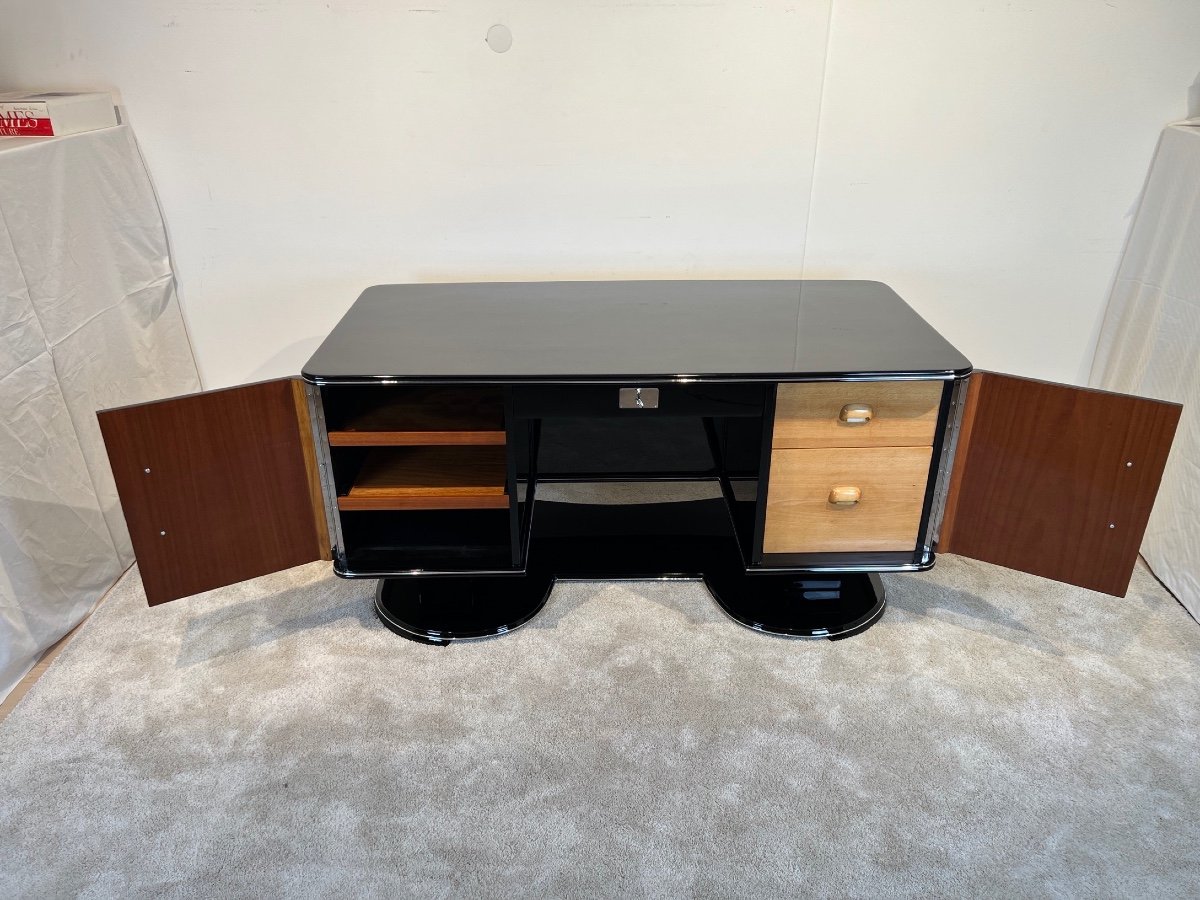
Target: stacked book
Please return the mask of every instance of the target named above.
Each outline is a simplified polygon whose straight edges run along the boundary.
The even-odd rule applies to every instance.
[[[68,92],[34,93],[17,92],[13,93],[0,93],[0,136],[34,137],[59,136],[114,126],[118,123],[111,95],[107,93],[76,93]]]

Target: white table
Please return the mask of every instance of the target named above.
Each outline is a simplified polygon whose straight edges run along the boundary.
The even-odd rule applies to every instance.
[[[179,308],[162,217],[132,132],[126,125],[62,138],[0,138],[0,400],[5,414],[0,419],[0,699],[7,694],[46,649],[76,624],[134,558],[95,418],[95,410],[199,389],[199,380]]]
[[[1114,287],[1100,337],[1091,379],[1093,386],[1183,403],[1179,427],[1142,548],[1143,558],[1196,619],[1200,620],[1200,123],[1168,126],[1162,134]]]

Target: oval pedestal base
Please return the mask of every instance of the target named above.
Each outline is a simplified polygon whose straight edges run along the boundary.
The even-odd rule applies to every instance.
[[[546,604],[554,583],[554,576],[529,574],[508,576],[452,576],[392,578],[379,581],[374,608],[381,622],[395,633],[418,642],[441,645],[454,641],[486,638],[510,632],[531,620]],[[833,575],[749,574],[731,572],[704,574],[703,581],[716,602],[731,619],[753,630],[785,637],[841,639],[863,632],[882,616],[886,603],[883,585],[877,573],[853,573]]]
[[[886,603],[884,587],[878,573],[797,574],[793,573],[750,573],[732,571],[706,574],[704,580],[715,600],[731,618],[750,629],[786,637],[839,639],[852,636],[866,630],[882,616]]]
[[[552,577],[526,574],[507,576],[416,576],[381,580],[376,591],[375,610],[380,621],[395,633],[418,642],[441,645],[457,640],[479,639],[499,635],[514,630],[532,619],[544,606],[549,596],[553,581]]]

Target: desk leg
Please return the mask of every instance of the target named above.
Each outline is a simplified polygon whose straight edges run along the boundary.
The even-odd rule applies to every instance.
[[[547,574],[529,573],[523,575],[433,576],[413,576],[380,580],[376,593],[375,610],[382,623],[397,634],[420,643],[443,645],[455,640],[477,639],[503,634],[524,625],[544,607],[553,585],[553,578]]]
[[[827,574],[759,573],[732,570],[706,573],[703,580],[717,603],[735,621],[754,630],[787,637],[839,639],[852,636],[866,630],[882,616],[886,603],[882,581],[877,573],[839,573]]]

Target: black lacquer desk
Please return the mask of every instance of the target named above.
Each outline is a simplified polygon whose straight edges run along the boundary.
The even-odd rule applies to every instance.
[[[363,293],[304,367],[335,570],[344,577],[381,579],[375,608],[387,627],[416,640],[439,642],[498,634],[522,625],[542,608],[556,579],[702,578],[721,608],[744,626],[781,635],[837,637],[861,631],[881,616],[885,600],[877,572],[928,569],[949,470],[953,413],[971,364],[886,285],[862,281],[645,281],[376,286]],[[583,502],[563,502],[563,485],[593,484]],[[621,502],[633,483],[641,503]]]
[[[382,620],[402,635],[435,643],[502,633],[536,615],[556,578],[701,578],[728,615],[751,628],[792,636],[846,636],[871,625],[884,609],[879,572],[928,569],[937,552],[951,552],[1119,596],[1126,594],[1180,413],[1178,404],[976,370],[888,288],[861,280],[386,285],[365,291],[307,364],[302,375],[101,411],[99,419],[148,604],[152,606],[323,558],[342,576],[381,579],[375,606]]]

